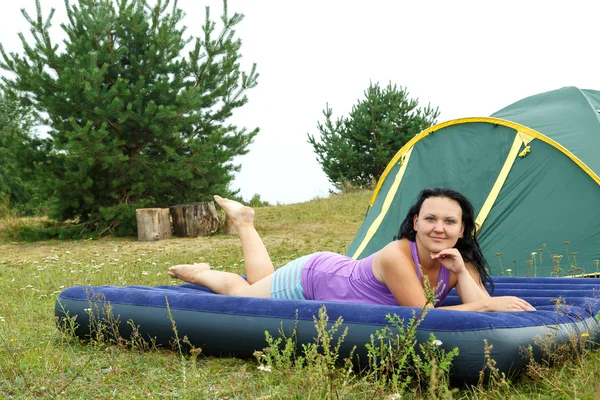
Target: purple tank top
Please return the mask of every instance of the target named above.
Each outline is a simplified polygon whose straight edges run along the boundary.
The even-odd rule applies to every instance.
[[[438,280],[435,287],[435,294],[438,299],[435,305],[436,307],[442,304],[446,297],[448,293],[449,289],[449,284],[450,274],[449,270],[442,265],[438,276]],[[410,245],[413,261],[415,262],[418,279],[421,280],[422,276],[420,265],[420,260],[418,254],[416,243],[411,241]]]
[[[314,254],[302,268],[301,283],[306,299],[311,300],[338,301],[371,304],[398,305],[393,295],[387,286],[377,281],[372,272],[372,265],[375,253],[361,260],[356,260],[344,255],[330,252],[320,252]],[[436,294],[439,299],[435,306],[440,305],[448,294],[449,271],[445,268],[441,267],[436,288]],[[411,241],[411,252],[416,266],[419,280],[421,280],[420,264],[415,243]]]
[[[356,260],[344,255],[328,252],[320,252],[314,254],[305,264],[302,270],[301,282],[305,297],[310,300],[337,301],[371,304],[398,305],[390,290],[375,278],[372,271],[372,265],[374,254],[360,260]]]

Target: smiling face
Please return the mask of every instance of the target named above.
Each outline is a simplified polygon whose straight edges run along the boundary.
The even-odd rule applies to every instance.
[[[416,241],[420,243],[430,251],[435,252],[454,247],[459,238],[463,238],[464,228],[462,220],[462,210],[460,204],[455,200],[445,197],[429,197],[423,202],[418,215],[415,215],[413,221],[413,228],[416,232]]]

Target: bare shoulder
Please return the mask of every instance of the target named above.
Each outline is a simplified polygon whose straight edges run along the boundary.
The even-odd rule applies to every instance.
[[[373,261],[373,272],[377,280],[388,287],[398,304],[405,306],[420,307],[428,303],[421,283],[417,275],[416,268],[411,255],[410,245],[407,239],[401,239],[391,243],[378,252]]]
[[[414,270],[414,263],[410,251],[410,246],[408,240],[404,239],[400,239],[390,243],[378,252],[373,261],[373,271],[378,280],[385,281],[384,277],[388,271],[392,270],[396,272]]]

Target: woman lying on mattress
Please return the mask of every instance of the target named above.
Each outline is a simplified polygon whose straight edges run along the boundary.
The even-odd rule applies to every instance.
[[[254,210],[235,201],[215,196],[215,200],[231,219],[240,237],[246,270],[247,280],[235,273],[211,270],[207,263],[178,265],[169,268],[169,275],[191,283],[207,287],[216,293],[237,296],[268,298],[301,299],[425,307],[472,311],[529,311],[535,309],[527,302],[514,296],[490,297],[484,284],[494,285],[485,268],[486,263],[476,239],[473,207],[466,197],[455,191],[444,188],[424,189],[400,226],[399,237],[377,252],[361,260],[330,252],[319,252],[301,257],[275,270],[264,244],[254,226]],[[462,303],[454,306],[440,306],[448,293],[454,286]],[[435,290],[435,305],[426,299],[423,277],[427,278]]]

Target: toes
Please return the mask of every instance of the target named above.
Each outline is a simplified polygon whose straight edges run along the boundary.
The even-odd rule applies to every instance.
[[[217,205],[218,203],[221,207],[225,199],[218,195],[214,195],[214,199],[217,203]]]

